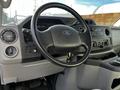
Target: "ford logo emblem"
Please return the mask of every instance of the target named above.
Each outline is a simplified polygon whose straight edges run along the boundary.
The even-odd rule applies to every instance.
[[[66,30],[62,32],[64,33],[62,34],[69,36],[71,35],[71,32],[67,30]]]

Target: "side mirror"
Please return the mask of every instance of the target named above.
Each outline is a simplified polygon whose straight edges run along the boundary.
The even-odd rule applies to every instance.
[[[10,5],[12,0],[5,0],[7,1],[3,0],[0,0],[1,7],[4,8],[8,8]]]

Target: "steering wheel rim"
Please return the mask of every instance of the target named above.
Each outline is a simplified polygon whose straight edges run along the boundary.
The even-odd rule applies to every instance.
[[[44,5],[37,9],[37,10],[33,16],[31,22],[31,28],[32,36],[35,42],[40,50],[44,56],[54,63],[61,66],[66,67],[75,67],[80,65],[86,61],[88,57],[89,53],[90,55],[91,49],[91,42],[88,49],[88,47],[86,47],[87,49],[86,53],[84,55],[79,62],[73,64],[69,63],[64,63],[56,59],[51,55],[47,52],[46,47],[45,49],[41,41],[39,42],[36,31],[37,31],[37,21],[39,17],[40,14],[47,9],[52,8],[60,8],[65,10],[69,12],[74,16],[75,16],[76,19],[83,24],[84,28],[89,35],[88,38],[89,36],[90,43],[91,41],[91,34],[89,28],[82,17],[74,10],[68,6],[60,3],[56,3],[54,2],[52,3],[48,3]],[[41,31],[40,31],[41,33],[43,32]]]

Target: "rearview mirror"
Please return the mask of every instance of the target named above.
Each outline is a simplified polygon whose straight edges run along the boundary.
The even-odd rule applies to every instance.
[[[0,4],[2,8],[8,8],[10,5],[12,0],[0,0]]]
[[[0,0],[0,27],[2,24],[2,18],[3,8],[8,8],[10,5],[12,1],[13,0]]]

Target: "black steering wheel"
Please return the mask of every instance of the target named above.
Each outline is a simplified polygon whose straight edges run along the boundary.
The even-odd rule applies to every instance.
[[[61,66],[66,67],[74,67],[80,65],[85,62],[89,55],[91,50],[91,34],[88,26],[79,14],[74,10],[68,6],[60,3],[48,3],[37,9],[37,10],[33,16],[31,22],[31,28],[32,36],[35,42],[44,56],[54,63]],[[50,8],[60,8],[65,10],[72,14],[77,20],[77,21],[82,23],[82,25],[84,28],[84,32],[80,32],[79,27],[77,30],[74,28],[70,26],[66,25],[60,25],[62,24],[50,26],[47,30],[41,31],[37,29],[37,23],[39,16],[44,10],[45,10]],[[75,59],[68,62],[68,61],[63,60],[59,60],[54,57],[48,52],[48,48],[52,48],[50,49],[55,50],[58,52],[68,53],[72,53],[72,57],[76,51],[79,51],[80,46],[83,46],[85,48],[85,52],[80,59]]]

